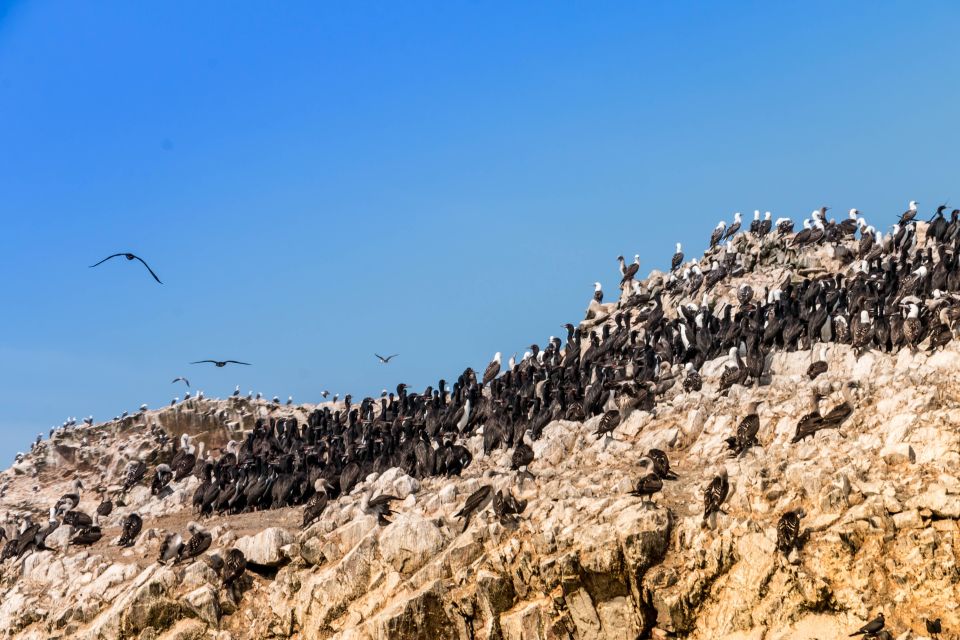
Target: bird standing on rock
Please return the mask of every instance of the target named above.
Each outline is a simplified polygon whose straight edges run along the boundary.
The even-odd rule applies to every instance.
[[[858,635],[863,635],[869,637],[875,635],[884,627],[885,623],[883,612],[880,612],[877,617],[861,627],[860,629],[853,633],[849,634],[849,637],[854,637]]]
[[[721,468],[720,473],[711,481],[706,490],[704,496],[704,523],[706,523],[711,515],[719,512],[728,495],[729,489],[728,475],[725,468]]]

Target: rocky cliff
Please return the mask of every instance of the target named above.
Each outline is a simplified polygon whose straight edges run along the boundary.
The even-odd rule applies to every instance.
[[[199,518],[190,505],[199,480],[193,476],[171,484],[166,496],[152,496],[147,480],[125,493],[102,523],[105,536],[90,547],[70,546],[71,528],[62,524],[46,541],[49,550],[33,550],[3,563],[0,629],[7,637],[186,639],[296,638],[609,639],[681,637],[700,639],[843,638],[882,611],[892,636],[924,637],[924,618],[942,618],[945,639],[960,631],[960,365],[960,351],[953,341],[942,350],[867,351],[858,357],[846,343],[769,353],[763,384],[718,389],[727,358],[712,359],[701,366],[702,390],[686,392],[680,383],[667,389],[652,411],[630,410],[609,437],[594,436],[602,414],[582,422],[553,420],[533,444],[532,479],[511,470],[508,448],[484,454],[482,432],[465,441],[474,459],[459,477],[412,478],[397,468],[363,478],[350,493],[331,501],[320,520],[303,531],[301,507]],[[79,508],[91,513],[100,501],[96,488],[116,496],[129,460],[156,461],[159,434],[189,434],[213,451],[251,428],[257,416],[293,416],[304,421],[312,408],[235,399],[191,400],[108,423],[59,431],[2,474],[2,507],[9,520],[30,511],[37,522],[79,476],[85,486]],[[776,256],[712,292],[717,301],[733,297],[740,281],[757,287],[829,265],[827,250],[797,265]],[[162,564],[156,561],[163,536],[195,519],[214,537],[208,553],[190,563]],[[516,525],[501,523],[488,506],[465,522],[454,516],[469,495],[486,484],[528,502]],[[649,500],[629,495],[650,460],[643,458],[652,447],[666,451],[678,476]],[[855,411],[842,425],[793,444],[797,422],[815,403],[824,413],[843,402]],[[728,474],[731,490],[721,512],[704,521],[704,489],[722,467]],[[786,554],[777,549],[777,522],[785,512],[802,507],[800,545]],[[726,441],[752,409],[761,418],[757,445],[733,456]],[[394,522],[384,527],[361,509],[361,497],[372,494],[396,494]],[[245,552],[247,572],[233,585],[224,586],[215,559],[234,547]],[[123,517],[134,510],[144,518],[143,531],[130,549],[116,546]],[[587,327],[607,322],[618,304],[593,305]],[[827,372],[811,381],[805,372],[814,358],[826,360]]]

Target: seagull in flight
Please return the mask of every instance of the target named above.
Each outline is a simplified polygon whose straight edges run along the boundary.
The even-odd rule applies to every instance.
[[[388,364],[392,358],[393,359],[400,354],[393,354],[389,356],[385,357],[375,353],[374,355],[378,358],[381,364]]]
[[[210,363],[215,364],[216,367],[221,368],[225,366],[230,363],[249,366],[251,363],[242,362],[234,360],[217,361],[217,360],[208,359],[189,363],[191,364]]]
[[[189,380],[184,377],[178,377],[173,380],[172,379],[172,383],[183,381],[189,389],[190,385]]]
[[[158,283],[163,284],[148,264],[141,258],[132,253],[117,253],[103,259],[99,262],[93,265],[89,265],[91,269],[113,258],[121,256],[125,257],[128,261],[137,260],[141,262],[145,266],[152,276]]]

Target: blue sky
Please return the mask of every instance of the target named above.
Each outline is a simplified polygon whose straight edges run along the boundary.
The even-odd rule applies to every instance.
[[[960,57],[954,52],[960,7],[950,3],[367,3],[25,2],[0,6],[0,408],[0,459],[8,459],[35,435],[71,416],[105,419],[146,402],[154,407],[183,392],[169,381],[182,374],[211,396],[241,388],[314,402],[322,389],[362,396],[403,381],[418,387],[487,363],[494,351],[519,352],[580,318],[597,279],[612,293],[617,281],[615,255],[641,253],[642,272],[668,264],[676,240],[699,253],[717,220],[757,208],[799,218],[824,203],[842,211],[853,206],[886,225],[914,198],[925,212],[949,197],[957,201]],[[159,286],[136,264],[117,261],[87,269],[104,255],[129,250],[146,257],[166,284]],[[246,359],[253,367],[213,369],[187,363],[205,357]],[[402,354],[388,367],[377,365],[373,351]]]

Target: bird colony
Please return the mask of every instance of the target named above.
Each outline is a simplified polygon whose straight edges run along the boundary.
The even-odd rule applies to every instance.
[[[960,317],[960,212],[941,207],[925,222],[913,203],[890,227],[853,209],[838,223],[821,207],[799,225],[756,212],[751,224],[721,222],[710,235],[704,255],[688,260],[678,244],[669,268],[640,279],[640,258],[620,259],[620,291],[609,301],[597,282],[583,320],[504,365],[498,352],[489,364],[416,391],[404,383],[378,398],[343,396],[308,405],[236,393],[222,400],[196,396],[101,423],[70,421],[36,442],[1,477],[0,634],[26,638],[336,638],[344,640],[401,638],[554,639],[670,637],[750,639],[956,637],[960,626],[960,352],[955,343]],[[243,362],[209,360],[217,367]]]

